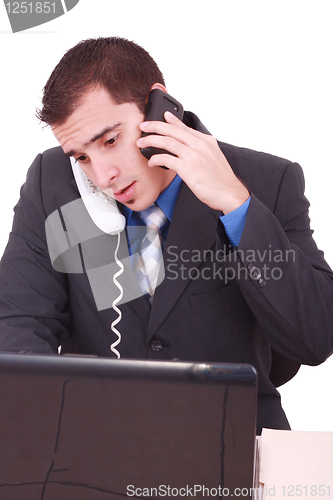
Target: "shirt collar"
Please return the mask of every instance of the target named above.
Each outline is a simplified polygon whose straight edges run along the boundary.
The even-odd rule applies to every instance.
[[[182,181],[182,180],[177,174],[169,185],[159,196],[156,201],[157,204],[162,210],[170,222],[172,218],[173,213],[179,193]],[[123,207],[125,218],[126,216],[127,225],[132,225],[133,222],[136,225],[132,217],[133,211],[124,205]]]

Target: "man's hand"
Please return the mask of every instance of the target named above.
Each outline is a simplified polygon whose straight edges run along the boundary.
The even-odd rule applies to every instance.
[[[235,175],[219,147],[215,138],[190,128],[169,112],[166,112],[164,116],[167,123],[157,121],[143,122],[140,126],[141,130],[148,133],[155,133],[159,135],[150,135],[138,140],[137,144],[140,148],[151,147],[163,148],[177,156],[167,154],[155,155],[147,162],[149,167],[165,166],[177,172],[192,191],[202,202],[214,209],[221,210],[225,215],[240,206],[249,198],[250,193]]]

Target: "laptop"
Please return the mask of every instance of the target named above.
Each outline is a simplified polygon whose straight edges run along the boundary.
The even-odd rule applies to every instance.
[[[115,360],[85,356],[12,354],[2,353],[0,357],[0,499],[5,500],[118,500],[124,498],[218,498],[236,496],[251,498],[256,421],[257,381],[255,369],[251,365],[169,361],[133,360]]]

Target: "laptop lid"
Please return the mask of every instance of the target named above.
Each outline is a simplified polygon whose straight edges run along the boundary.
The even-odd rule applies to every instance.
[[[257,391],[255,369],[249,365],[163,361],[118,360],[90,357],[14,354],[0,354],[0,499],[5,500],[106,500],[126,498],[219,498],[237,495],[236,488],[244,493],[252,487]]]

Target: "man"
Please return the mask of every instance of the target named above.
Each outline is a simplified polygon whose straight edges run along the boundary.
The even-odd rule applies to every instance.
[[[117,38],[83,41],[67,53],[53,72],[45,88],[40,119],[50,125],[61,147],[47,151],[36,158],[30,169],[18,203],[11,236],[1,264],[0,315],[0,350],[55,353],[61,344],[62,351],[115,357],[116,333],[109,327],[119,318],[108,297],[117,297],[109,260],[117,243],[117,236],[99,233],[88,241],[79,235],[75,245],[71,242],[82,267],[61,272],[51,265],[45,231],[45,221],[55,213],[62,213],[62,231],[69,233],[73,218],[72,205],[80,199],[68,158],[74,158],[95,187],[112,195],[126,218],[128,231],[121,233],[120,259],[126,262],[132,253],[129,229],[143,212],[156,202],[167,218],[163,226],[165,279],[149,297],[140,292],[133,300],[124,300],[119,306],[121,312],[119,354],[123,358],[171,359],[250,363],[257,369],[259,380],[258,427],[290,428],[274,386],[291,377],[300,363],[319,364],[333,351],[333,274],[315,245],[309,228],[308,203],[304,196],[304,182],[301,167],[282,159],[216,142],[193,113],[185,113],[183,122],[167,112],[164,122],[144,122],[145,103],[151,89],[166,90],[162,74],[150,56],[136,44]],[[127,293],[139,286],[131,266],[125,270]],[[147,147],[163,148],[170,153],[154,155],[148,162],[139,149]],[[100,287],[110,306],[98,306],[93,288]],[[88,213],[84,211],[82,227],[91,224]],[[103,272],[103,284],[94,274],[96,267]],[[142,131],[152,134],[141,138]]]

